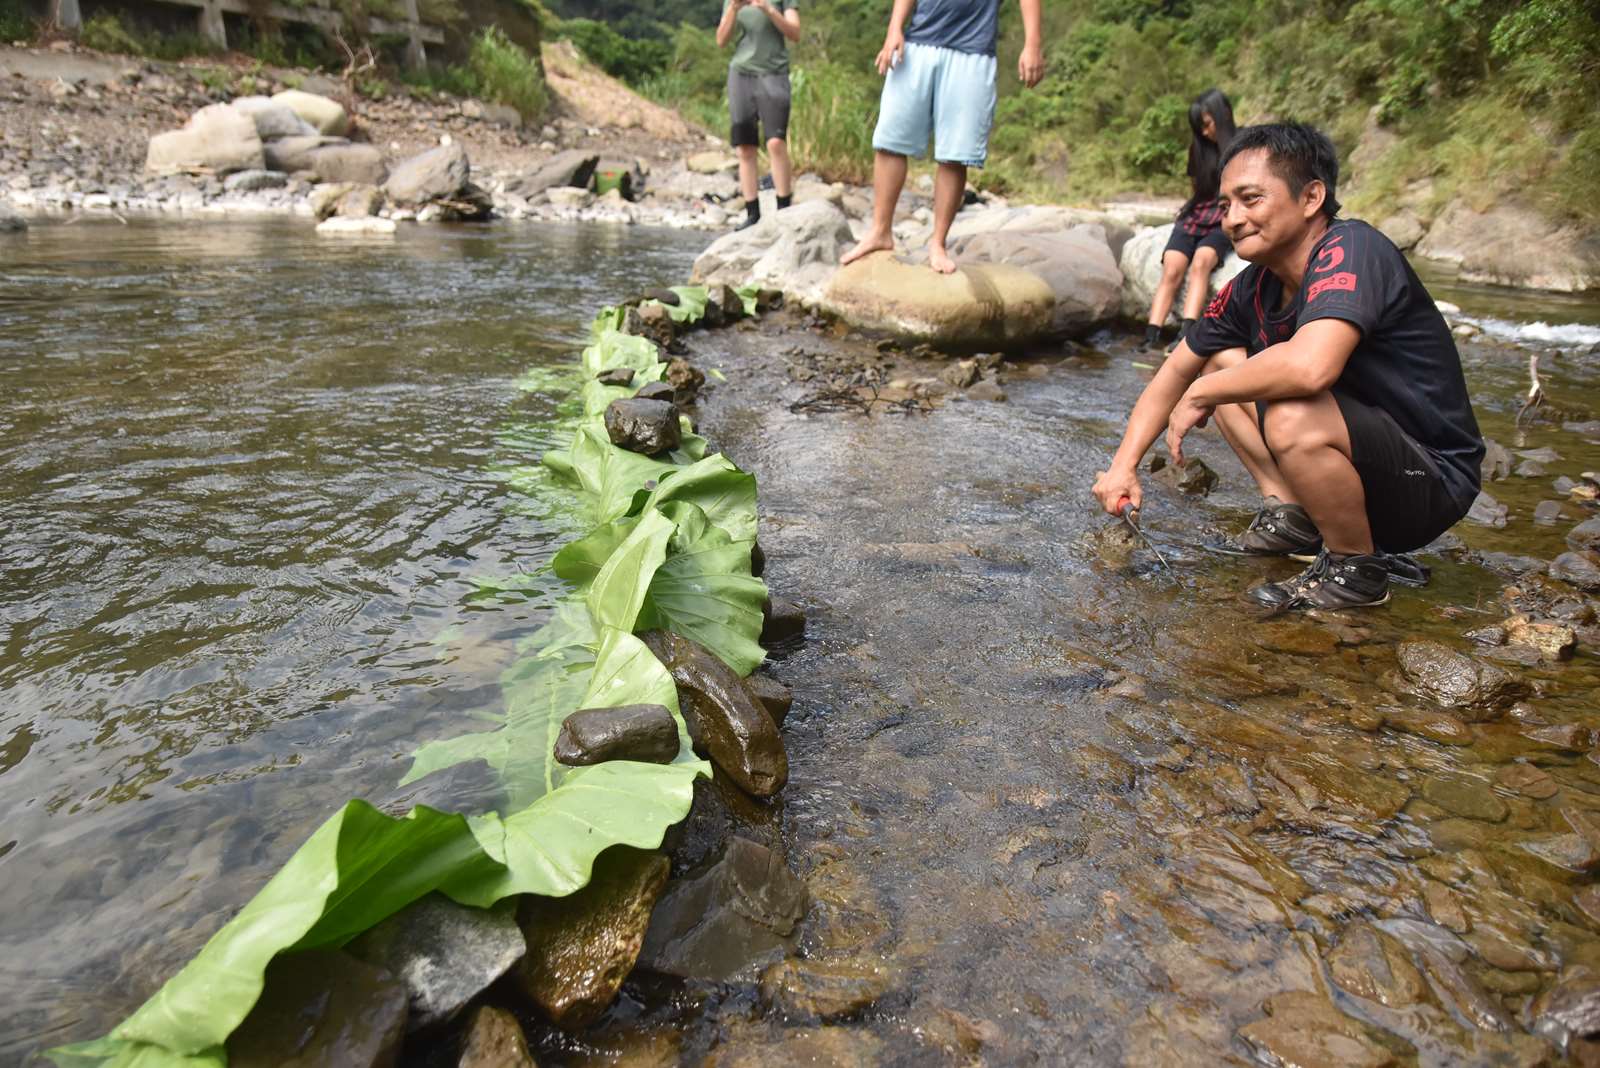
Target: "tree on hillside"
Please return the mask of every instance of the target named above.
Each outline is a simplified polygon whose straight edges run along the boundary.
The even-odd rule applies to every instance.
[[[723,0],[554,0],[550,5],[559,17],[591,20],[608,24],[623,36],[636,39],[666,38],[677,25],[684,22],[714,28],[721,12]]]

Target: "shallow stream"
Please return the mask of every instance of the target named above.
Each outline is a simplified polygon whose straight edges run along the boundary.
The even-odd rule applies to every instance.
[[[1484,431],[1513,449],[1555,448],[1547,474],[1488,487],[1511,511],[1506,528],[1457,527],[1464,549],[1431,557],[1433,585],[1352,619],[1252,621],[1237,594],[1285,564],[1217,559],[1193,546],[1244,521],[1255,503],[1241,470],[1212,433],[1195,443],[1222,483],[1203,501],[1151,483],[1144,520],[1174,571],[1142,552],[1111,552],[1087,492],[1148,372],[1120,334],[1005,371],[1006,403],[953,402],[928,415],[795,412],[817,361],[874,359],[867,345],[785,314],[763,328],[691,336],[692,359],[729,375],[700,404],[703,432],[759,478],[768,582],[809,609],[809,640],[772,666],[797,696],[786,726],[792,780],[777,803],[754,813],[812,890],[802,952],[882,968],[888,991],[856,1019],[817,1030],[765,1012],[751,988],[677,991],[641,981],[581,1040],[534,1028],[541,1063],[694,1064],[719,1047],[737,1063],[933,1063],[1244,1064],[1251,1051],[1235,1034],[1283,991],[1327,991],[1400,1063],[1539,1063],[1518,1016],[1566,965],[1600,966],[1600,919],[1574,902],[1591,877],[1553,867],[1523,848],[1565,828],[1557,809],[1600,809],[1600,768],[1585,751],[1530,740],[1519,721],[1482,725],[1453,745],[1395,727],[1383,709],[1422,707],[1385,684],[1399,638],[1428,635],[1465,650],[1463,632],[1500,619],[1505,577],[1471,550],[1554,556],[1581,509],[1549,528],[1528,519],[1556,476],[1600,469],[1600,446],[1549,422],[1513,429],[1528,354],[1493,343],[1464,347]],[[291,222],[252,224],[37,227],[0,267],[0,953],[0,1059],[102,1032],[155,989],[345,797],[458,805],[478,787],[468,776],[397,792],[410,749],[494,698],[513,641],[543,619],[549,581],[499,596],[473,580],[539,570],[572,523],[509,491],[496,467],[538,450],[563,397],[517,387],[529,366],[567,362],[598,304],[683,277],[702,237],[607,228],[410,232],[392,245],[327,245]],[[1424,994],[1390,1008],[1341,995],[1327,963],[1363,923],[1443,961]],[[1536,687],[1532,716],[1599,729],[1600,662],[1586,649],[1568,664],[1512,669]],[[1441,293],[1486,322],[1600,323],[1600,307],[1451,286]],[[1565,341],[1542,357],[1547,394],[1575,420],[1600,418],[1592,341]]]

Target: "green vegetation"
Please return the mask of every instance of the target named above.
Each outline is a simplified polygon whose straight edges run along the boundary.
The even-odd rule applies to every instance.
[[[479,96],[512,107],[527,121],[542,115],[550,100],[540,60],[513,42],[495,25],[480,30],[474,39],[467,67]]]
[[[418,749],[402,784],[462,763],[482,761],[500,781],[507,813],[454,814],[419,806],[397,819],[360,800],[350,802],[312,834],[266,885],[179,973],[105,1038],[49,1051],[60,1068],[219,1068],[225,1043],[261,995],[266,966],[279,953],[335,947],[434,890],[468,906],[485,907],[517,894],[567,895],[587,884],[598,854],[614,845],[657,849],[668,827],[688,815],[696,778],[710,775],[710,766],[693,755],[672,676],[634,633],[663,627],[697,640],[743,676],[765,658],[758,643],[767,588],[749,572],[757,525],[755,480],[685,429],[682,445],[662,459],[642,456],[613,446],[603,426],[606,406],[634,389],[602,385],[595,376],[614,367],[634,369],[633,386],[662,380],[666,367],[651,342],[619,332],[621,311],[607,308],[594,321],[591,344],[581,355],[581,415],[570,449],[546,455],[546,466],[520,465],[505,473],[510,485],[536,493],[552,492],[549,480],[562,475],[580,491],[563,490],[565,509],[585,512],[598,526],[557,554],[551,568],[570,588],[551,620],[519,645],[519,658],[502,676],[504,711],[480,717],[492,727],[425,744]],[[618,760],[575,769],[557,763],[551,751],[564,718],[578,709],[638,703],[662,704],[677,720],[680,752],[666,765]],[[680,287],[677,319],[703,316],[707,297],[703,287]]]
[[[35,18],[22,0],[0,0],[0,42],[6,43],[31,39],[37,31]]]

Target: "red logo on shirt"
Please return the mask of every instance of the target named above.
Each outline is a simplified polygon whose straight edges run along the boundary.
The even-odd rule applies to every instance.
[[[1221,316],[1231,296],[1234,281],[1230,280],[1211,301],[1204,312],[1204,318],[1217,318]]]
[[[1313,269],[1315,273],[1322,273],[1333,269],[1343,262],[1345,255],[1343,247],[1333,244],[1328,244],[1319,254],[1317,258],[1317,266]]]
[[[1307,301],[1313,300],[1323,292],[1331,290],[1354,292],[1357,286],[1357,276],[1350,272],[1340,272],[1318,281],[1311,285],[1307,292]]]

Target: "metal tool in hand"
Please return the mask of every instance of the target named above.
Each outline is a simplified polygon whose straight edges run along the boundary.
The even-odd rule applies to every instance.
[[[1134,532],[1143,543],[1154,555],[1158,561],[1166,570],[1171,571],[1171,567],[1150,539],[1144,534],[1137,521],[1139,512],[1129,497],[1123,496],[1117,502],[1116,510],[1118,515]]]

